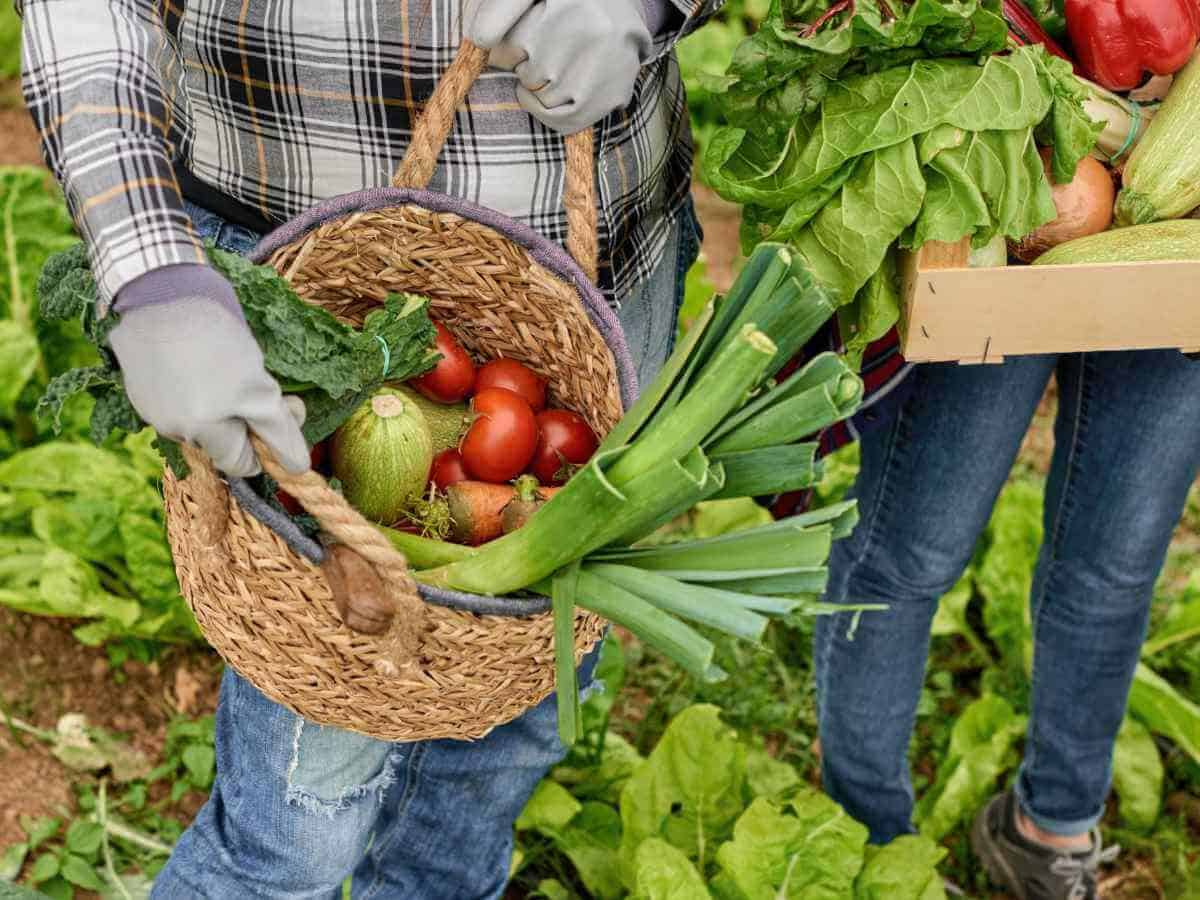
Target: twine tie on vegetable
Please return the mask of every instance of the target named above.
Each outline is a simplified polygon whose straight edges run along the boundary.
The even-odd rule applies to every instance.
[[[1140,128],[1141,118],[1141,106],[1137,100],[1128,98],[1131,108],[1131,124],[1124,142],[1117,151],[1107,158],[1110,164],[1115,164],[1132,146],[1136,140]]]
[[[391,362],[390,357],[390,348],[385,338],[381,335],[376,334],[375,337],[382,347],[383,357],[382,375],[385,379],[389,371]]]

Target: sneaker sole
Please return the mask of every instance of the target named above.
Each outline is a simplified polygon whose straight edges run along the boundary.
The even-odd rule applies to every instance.
[[[990,879],[998,886],[1012,893],[1016,900],[1028,900],[1028,896],[1016,874],[1000,854],[996,852],[994,843],[987,831],[987,826],[989,805],[975,818],[970,837],[971,847]]]

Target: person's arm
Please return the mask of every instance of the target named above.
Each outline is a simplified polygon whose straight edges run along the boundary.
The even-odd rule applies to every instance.
[[[89,251],[104,313],[112,306],[120,316],[109,342],[122,370],[126,392],[143,419],[163,435],[197,445],[229,476],[247,476],[260,469],[247,434],[252,427],[291,472],[308,469],[308,451],[296,420],[264,364],[231,285],[211,267],[187,216],[172,168],[170,121],[180,84],[181,62],[161,20],[158,0],[14,0],[23,21],[22,79],[26,102],[40,132],[45,158],[62,187],[73,217]]]
[[[123,287],[150,270],[183,263],[205,265],[204,251],[187,217],[173,172],[169,128],[175,87],[166,80],[181,73],[179,59],[160,18],[162,4],[148,0],[15,0],[16,11],[23,17],[22,84],[26,102],[41,136],[44,156],[63,189],[75,223],[88,246],[102,301],[107,308]]]

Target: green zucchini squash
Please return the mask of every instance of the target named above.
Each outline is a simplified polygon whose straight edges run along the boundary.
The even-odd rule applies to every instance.
[[[1038,266],[1064,264],[1100,264],[1124,262],[1142,262],[1166,260],[1200,260],[1200,220],[1168,220],[1166,221],[1115,229],[1084,237],[1058,245],[1036,259],[1033,264]]]
[[[1200,52],[1175,77],[1168,94],[1145,133],[1132,152],[1123,174],[1123,188],[1117,198],[1114,216],[1118,225],[1137,225],[1165,219],[1178,218],[1200,206]]]

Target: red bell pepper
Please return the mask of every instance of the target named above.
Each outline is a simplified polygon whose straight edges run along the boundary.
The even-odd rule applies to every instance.
[[[1190,58],[1200,37],[1200,0],[1066,0],[1065,9],[1068,30],[1077,58],[1092,80],[1115,92],[1138,87],[1147,71],[1160,75],[1170,75],[1182,68]]]

